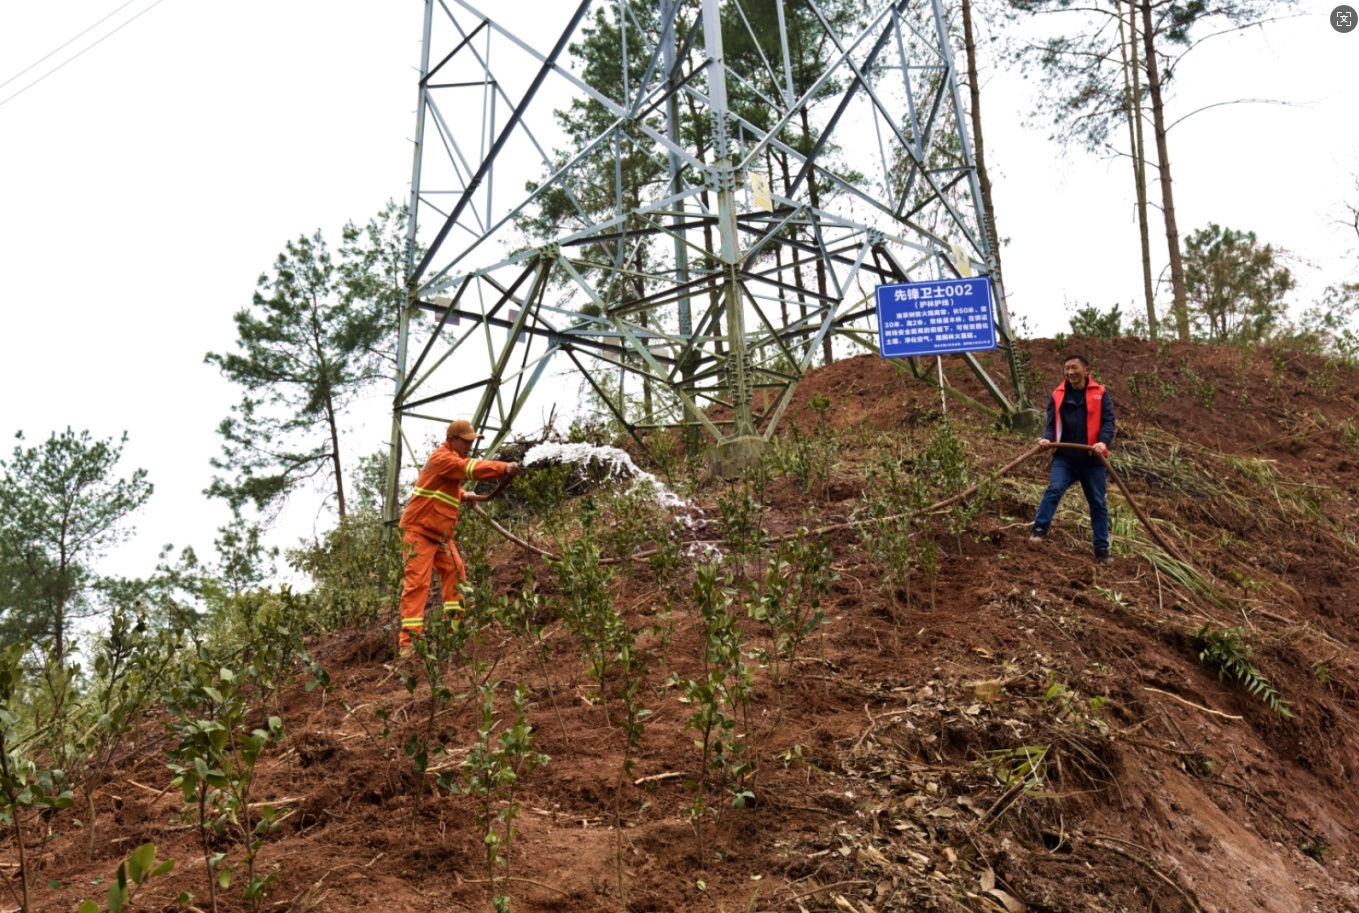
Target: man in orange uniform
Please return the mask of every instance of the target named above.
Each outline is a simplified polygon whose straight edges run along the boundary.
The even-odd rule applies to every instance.
[[[464,565],[453,541],[461,502],[485,501],[486,497],[462,491],[462,483],[515,477],[522,470],[518,463],[476,459],[469,456],[474,442],[482,438],[467,420],[455,420],[448,426],[446,441],[431,455],[416,482],[413,495],[400,520],[406,551],[404,582],[401,604],[400,654],[405,657],[413,651],[413,639],[421,635],[432,569],[437,569],[440,575],[446,614],[453,616],[461,613],[462,595],[458,586],[465,578]]]

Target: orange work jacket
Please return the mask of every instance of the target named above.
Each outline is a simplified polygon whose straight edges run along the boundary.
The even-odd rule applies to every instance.
[[[431,455],[417,479],[412,497],[401,518],[400,526],[405,529],[416,529],[433,538],[445,539],[453,537],[463,496],[462,483],[467,482],[502,479],[506,476],[509,463],[498,461],[458,456],[446,442]]]

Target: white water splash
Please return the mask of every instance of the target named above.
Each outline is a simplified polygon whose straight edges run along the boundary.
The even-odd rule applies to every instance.
[[[693,542],[688,545],[684,552],[686,556],[721,564],[725,559],[725,555],[716,544],[708,542]]]
[[[521,463],[526,466],[547,462],[582,464],[596,461],[606,469],[606,480],[629,476],[635,480],[629,492],[650,489],[656,502],[662,507],[675,511],[681,510],[702,513],[699,509],[670,490],[654,475],[639,468],[625,451],[613,446],[597,446],[584,443],[556,443],[546,442],[535,445],[525,455]],[[680,514],[676,519],[692,526],[692,517]]]

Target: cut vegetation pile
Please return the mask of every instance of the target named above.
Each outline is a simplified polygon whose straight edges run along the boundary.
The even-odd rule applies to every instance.
[[[1120,425],[1113,463],[1184,563],[1158,550],[1123,498],[1110,491],[1114,563],[1094,565],[1083,498],[1071,491],[1045,544],[1029,545],[1028,526],[1047,477],[1042,457],[1001,478],[988,474],[1032,445],[956,402],[941,416],[939,392],[876,357],[851,358],[809,375],[763,468],[741,483],[705,480],[682,464],[652,468],[703,514],[679,524],[644,493],[574,484],[563,469],[526,473],[492,513],[510,531],[557,557],[552,562],[501,539],[470,514],[459,531],[475,588],[462,624],[430,624],[421,657],[393,659],[395,607],[377,611],[370,568],[328,568],[316,596],[258,595],[208,661],[176,674],[177,701],[142,714],[94,795],[96,841],[86,862],[87,813],[81,808],[21,812],[33,910],[68,911],[92,897],[104,908],[121,861],[147,841],[176,867],[133,884],[137,910],[210,909],[208,865],[233,874],[213,888],[217,910],[874,911],[1204,911],[1359,911],[1359,721],[1356,377],[1351,369],[1289,352],[1164,345],[1126,339],[1078,344],[1114,397]],[[1059,352],[1041,340],[1030,348],[1033,381],[1043,397],[1060,376]],[[979,494],[928,516],[926,507],[979,482]],[[949,381],[979,401],[983,391],[959,366]],[[230,734],[217,742],[192,722],[210,717]],[[12,830],[8,871],[18,886]]]

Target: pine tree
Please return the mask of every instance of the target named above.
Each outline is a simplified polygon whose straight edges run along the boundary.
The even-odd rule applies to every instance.
[[[1206,39],[1266,24],[1280,8],[1291,6],[1295,0],[1233,0],[1211,5],[1199,0],[1126,0],[1099,0],[1083,4],[1068,0],[1011,0],[1018,12],[1053,16],[1053,35],[1022,48],[1020,55],[1026,66],[1036,69],[1044,85],[1035,113],[1053,124],[1057,141],[1094,151],[1115,150],[1115,129],[1126,124],[1139,199],[1139,214],[1145,213],[1147,172],[1142,133],[1144,104],[1150,108],[1172,287],[1172,310],[1179,338],[1186,342],[1192,333],[1183,254],[1177,222],[1167,131],[1167,92],[1184,57]],[[1144,284],[1149,274],[1149,257],[1144,251]],[[1154,310],[1147,317],[1154,327]]]
[[[1279,254],[1272,245],[1260,243],[1254,232],[1242,232],[1211,223],[1206,227],[1191,234],[1185,238],[1185,273],[1186,289],[1194,328],[1201,335],[1212,342],[1257,342],[1266,338],[1282,321],[1286,308],[1284,297],[1296,284],[1291,272],[1279,262]]]
[[[242,400],[219,425],[224,454],[211,462],[215,469],[234,472],[234,478],[215,477],[205,493],[225,499],[237,513],[248,502],[265,514],[279,507],[290,492],[307,480],[322,478],[330,483],[340,518],[347,512],[340,444],[346,406],[372,382],[386,375],[403,293],[405,210],[390,204],[363,228],[346,225],[337,262],[320,231],[288,242],[269,273],[261,274],[251,307],[236,312],[237,352],[207,354],[206,361],[217,366],[225,377],[244,388]]]
[[[16,446],[9,461],[0,460],[0,641],[50,640],[57,659],[67,654],[72,622],[94,612],[89,595],[99,580],[92,563],[108,549],[126,539],[133,531],[124,521],[148,501],[154,488],[141,468],[125,478],[114,475],[128,437],[95,441],[86,430],[78,434],[68,428],[36,447]]]

